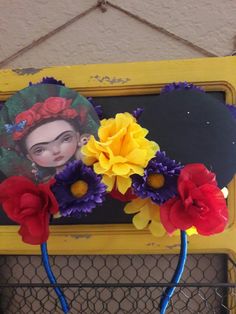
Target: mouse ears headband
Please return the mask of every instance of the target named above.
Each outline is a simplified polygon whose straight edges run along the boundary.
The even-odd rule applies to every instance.
[[[166,86],[158,97],[158,104],[149,103],[144,110],[138,109],[133,112],[124,112],[102,120],[100,126],[94,127],[98,120],[92,106],[87,100],[73,91],[58,85],[59,81],[53,81],[57,84],[37,84],[17,93],[8,100],[1,111],[0,125],[1,129],[0,138],[5,163],[0,164],[0,169],[8,178],[0,184],[0,201],[5,212],[12,220],[20,224],[19,234],[26,243],[41,245],[43,262],[51,283],[56,283],[48,262],[46,242],[49,235],[48,226],[51,215],[59,215],[65,217],[82,217],[102,206],[107,194],[124,203],[124,212],[133,215],[134,226],[138,229],[148,228],[153,235],[162,236],[166,233],[171,234],[177,230],[181,231],[181,249],[178,266],[172,280],[173,286],[167,289],[161,300],[160,311],[165,313],[170,298],[182,274],[187,252],[187,234],[197,233],[207,236],[221,232],[226,228],[228,220],[228,210],[222,189],[229,183],[236,171],[236,123],[232,114],[233,108],[229,108],[222,102],[188,83],[172,84]],[[33,111],[32,126],[45,120],[64,116],[68,109],[75,118],[81,117],[79,123],[86,117],[84,127],[93,125],[90,138],[87,144],[82,147],[82,160],[74,160],[67,163],[61,171],[47,181],[38,183],[31,181],[19,165],[11,173],[9,164],[19,157],[13,148],[18,139],[16,134],[20,132],[20,138],[29,132],[31,127],[28,118],[29,110]],[[55,291],[58,295],[64,314],[70,310],[61,289],[56,286]],[[86,108],[86,115],[81,115],[78,103]],[[45,118],[48,108],[55,113],[49,117]]]

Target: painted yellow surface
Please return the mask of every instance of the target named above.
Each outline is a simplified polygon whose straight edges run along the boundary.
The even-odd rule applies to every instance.
[[[52,76],[63,81],[67,86],[76,90],[87,96],[139,95],[158,93],[163,86],[168,83],[182,81],[188,81],[204,87],[208,91],[224,91],[226,95],[226,102],[231,103],[235,102],[236,78],[236,57],[226,57],[222,58],[212,58],[170,61],[114,64],[85,65],[32,69],[0,70],[0,100],[5,100],[16,91],[27,86],[29,82],[39,82],[43,77]],[[123,254],[128,253],[141,254],[175,253],[179,251],[180,240],[178,236],[157,238],[153,237],[147,230],[139,231],[135,230],[133,225],[91,225],[51,226],[51,232],[48,246],[50,254]],[[230,212],[230,221],[227,230],[221,234],[209,237],[204,237],[197,235],[189,236],[189,252],[194,253],[214,252],[230,254],[236,261],[236,225],[235,221],[236,213],[236,182],[235,177],[229,185],[229,195],[228,204]],[[17,233],[18,227],[14,226],[1,226],[0,231],[0,254],[39,254],[39,247],[23,244]]]

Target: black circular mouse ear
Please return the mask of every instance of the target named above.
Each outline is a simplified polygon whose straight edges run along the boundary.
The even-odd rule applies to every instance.
[[[208,94],[193,90],[176,90],[169,93],[161,94],[158,99],[158,103],[152,105],[152,115],[146,116],[149,113],[144,113],[144,120],[148,119],[148,124],[150,132],[150,138],[154,139],[160,146],[161,150],[165,150],[169,157],[178,161],[185,165],[189,163],[202,163],[211,171],[215,172],[219,186],[224,187],[229,183],[236,171],[236,122],[226,105],[214,97]]]

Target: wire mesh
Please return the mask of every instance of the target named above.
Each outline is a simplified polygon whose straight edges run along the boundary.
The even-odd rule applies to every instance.
[[[161,296],[164,290],[169,284],[177,263],[178,255],[110,255],[108,256],[51,256],[50,261],[55,275],[70,304],[70,313],[96,314],[157,313]],[[226,255],[189,255],[181,283],[177,288],[166,313],[232,313],[236,312],[235,296],[236,292],[236,287],[234,283],[235,273],[235,266],[232,260]],[[41,262],[41,256],[0,256],[0,313],[8,314],[15,313],[21,314],[26,313],[62,313],[53,288],[49,283]]]

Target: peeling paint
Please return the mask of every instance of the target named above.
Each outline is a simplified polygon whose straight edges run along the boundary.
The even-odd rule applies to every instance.
[[[161,245],[155,242],[150,242],[145,244],[148,246],[158,246],[158,247]]]
[[[175,245],[170,245],[166,246],[166,248],[171,249],[180,248],[180,244],[173,244]]]
[[[37,73],[41,71],[43,69],[41,68],[24,68],[20,69],[13,69],[12,71],[18,74],[19,75],[29,75]]]
[[[181,244],[179,242],[178,244],[174,244],[172,245],[166,246],[166,248],[171,249],[180,248]],[[187,244],[189,244],[189,241],[187,241]]]
[[[116,78],[116,77],[102,76],[104,77],[97,75],[93,76],[90,77],[90,78],[95,80],[101,83],[102,83],[106,82],[112,85],[115,84],[120,84],[118,83],[124,84],[131,80],[128,78]]]
[[[76,235],[70,235],[68,236],[76,239],[90,239],[92,237],[91,234],[80,234],[82,235],[78,234],[74,234]]]

